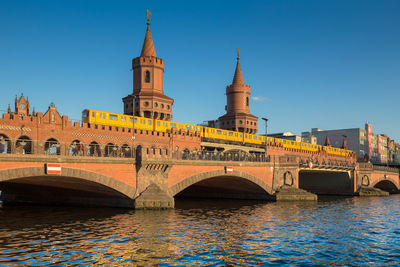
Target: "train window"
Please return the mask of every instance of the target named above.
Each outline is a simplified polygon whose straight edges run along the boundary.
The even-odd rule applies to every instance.
[[[152,125],[152,120],[148,120],[148,125]]]
[[[221,135],[222,134],[221,130],[217,130],[217,134]]]
[[[160,121],[157,121],[157,126],[160,126],[161,122],[160,124]]]
[[[186,125],[186,130],[191,130],[191,126],[190,125]]]
[[[118,116],[116,115],[110,114],[109,117],[111,120],[118,120]]]
[[[245,138],[247,138],[247,134],[245,134]]]
[[[235,133],[235,137],[239,136],[238,135],[238,133]]]
[[[95,112],[92,112],[92,117],[95,117]]]
[[[222,133],[225,135],[227,135],[227,132],[225,131]]]
[[[171,125],[171,128],[176,128],[176,124],[174,123],[169,124]]]
[[[263,141],[266,141],[266,138],[264,136]]]
[[[286,144],[286,140],[283,140],[283,143]]]
[[[291,142],[291,145],[294,145],[294,142]]]
[[[229,132],[229,136],[233,136],[233,133],[231,132]]]
[[[238,135],[241,137],[242,137],[242,134]]]
[[[105,119],[106,118],[106,114],[104,112],[103,114],[103,118]],[[108,114],[107,113],[107,115],[108,115]]]
[[[256,140],[257,140],[257,136],[254,136],[253,139]]]
[[[143,119],[141,119],[140,122],[141,124],[145,124],[145,120]]]

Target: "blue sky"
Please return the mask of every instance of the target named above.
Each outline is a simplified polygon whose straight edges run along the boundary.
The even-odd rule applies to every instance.
[[[17,94],[24,93],[37,111],[46,111],[50,102],[54,102],[61,113],[73,119],[80,119],[82,109],[91,108],[122,113],[123,107],[121,99],[132,92],[131,59],[140,55],[146,28],[146,8],[152,12],[151,28],[157,56],[165,60],[164,93],[174,99],[173,120],[191,123],[200,123],[223,115],[226,102],[225,87],[232,82],[236,61],[236,47],[241,48],[241,65],[245,82],[252,86],[251,112],[256,116],[269,118],[269,132],[291,131],[298,134],[313,127],[331,129],[364,127],[366,121],[371,122],[374,132],[385,134],[400,142],[399,98],[400,91],[400,1],[392,0],[326,1],[94,1],[0,1],[0,110],[5,110]],[[264,133],[263,121],[259,120],[259,132]]]

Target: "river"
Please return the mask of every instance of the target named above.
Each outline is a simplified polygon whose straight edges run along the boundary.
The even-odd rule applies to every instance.
[[[148,210],[140,211],[121,209],[63,207],[13,206],[0,207],[0,266],[22,265],[26,266],[41,265],[66,266],[81,265],[91,266],[102,265],[130,265],[191,266],[299,265],[333,265],[337,266],[384,265],[400,265],[400,194],[387,197],[353,198],[322,198],[317,202],[266,202],[219,200],[199,200],[177,199],[176,209],[156,211]]]

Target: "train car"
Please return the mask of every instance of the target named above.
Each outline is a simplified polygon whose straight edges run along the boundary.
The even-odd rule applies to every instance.
[[[88,123],[103,125],[107,125],[119,127],[129,127],[129,120],[128,116],[120,114],[101,111],[89,109],[85,109],[82,113],[82,121]]]
[[[350,150],[301,142],[257,135],[233,131],[195,125],[176,122],[172,122],[160,120],[141,117],[136,117],[120,114],[101,111],[90,109],[85,109],[82,113],[82,122],[87,123],[120,127],[132,128],[134,120],[135,129],[140,130],[145,130],[163,132],[171,132],[171,129],[175,129],[186,132],[189,131],[199,132],[202,137],[218,140],[222,142],[236,142],[253,144],[264,145],[266,141],[287,148],[316,152],[324,150],[329,154],[347,157],[353,157],[354,152]]]

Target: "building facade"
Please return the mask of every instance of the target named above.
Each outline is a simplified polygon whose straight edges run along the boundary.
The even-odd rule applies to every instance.
[[[316,138],[318,145],[325,145],[326,140],[328,139],[333,147],[342,147],[344,146],[351,150],[355,151],[359,160],[367,160],[377,164],[399,164],[399,154],[400,152],[399,145],[384,134],[377,134],[372,132],[372,125],[366,122],[364,129],[360,128],[329,130],[324,130],[317,128],[311,129],[311,132],[303,132],[301,136],[305,139],[310,138]]]

